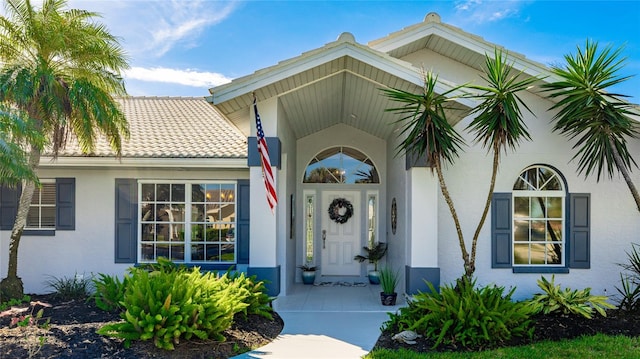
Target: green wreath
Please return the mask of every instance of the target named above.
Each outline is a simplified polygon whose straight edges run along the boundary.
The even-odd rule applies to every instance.
[[[328,208],[328,212],[330,219],[340,224],[346,223],[353,214],[353,205],[349,201],[344,198],[335,198],[331,203]],[[340,214],[342,209],[344,209],[344,213]]]

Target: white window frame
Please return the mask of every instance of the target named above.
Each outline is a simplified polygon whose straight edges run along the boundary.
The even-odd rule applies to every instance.
[[[567,215],[566,202],[566,193],[563,180],[559,172],[547,166],[541,165],[536,165],[528,167],[519,173],[518,178],[526,171],[536,168],[543,168],[552,172],[562,187],[560,190],[519,190],[513,189],[512,194],[512,234],[511,238],[512,254],[512,262],[514,267],[566,267],[567,247],[566,219]],[[516,217],[516,198],[538,198],[536,197],[553,198],[561,198],[562,214],[561,218],[540,217],[542,218],[522,217]],[[531,232],[529,232],[528,241],[520,241],[516,242],[516,221],[524,221],[542,220],[546,224],[548,220],[561,221],[560,225],[562,237],[560,241],[554,242],[550,242],[545,239],[544,241],[531,241]],[[559,243],[562,247],[560,262],[559,264],[553,264],[545,263],[541,264],[531,263],[531,246],[528,251],[529,259],[527,264],[520,264],[516,263],[516,244],[542,244]]]
[[[29,206],[29,212],[33,208],[38,208],[38,225],[34,227],[35,226],[28,226],[28,223],[25,224],[24,230],[35,231],[50,231],[56,229],[56,215],[55,211],[56,205],[56,194],[57,196],[56,179],[40,179],[40,184],[53,184],[54,189],[53,200],[53,204],[42,204],[42,192],[40,188],[36,187],[33,194],[32,200]],[[54,218],[53,225],[49,227],[42,227],[42,208],[54,208]],[[36,205],[32,202],[37,198],[38,202]]]
[[[137,228],[137,259],[138,263],[154,263],[158,260],[156,256],[154,260],[143,259],[142,254],[142,235],[141,237],[143,222],[141,217],[142,207],[142,188],[143,184],[181,184],[185,186],[185,193],[184,238],[184,261],[175,260],[174,262],[190,264],[215,264],[231,265],[237,264],[238,258],[237,224],[238,204],[238,187],[236,181],[214,180],[169,180],[157,179],[155,180],[138,180],[138,193],[137,197],[138,205]],[[191,256],[191,227],[193,223],[199,223],[191,220],[192,216],[192,193],[191,188],[193,184],[204,185],[233,185],[234,201],[233,200],[235,215],[233,221],[227,222],[223,222],[231,225],[235,232],[234,245],[234,261],[210,261],[204,260],[192,261]],[[220,240],[215,242],[206,242],[209,244],[224,243]]]

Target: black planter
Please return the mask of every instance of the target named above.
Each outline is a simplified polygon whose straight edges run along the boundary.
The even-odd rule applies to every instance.
[[[380,296],[382,305],[387,306],[393,306],[396,304],[397,294],[395,292],[391,294],[385,294],[384,292],[380,292]]]

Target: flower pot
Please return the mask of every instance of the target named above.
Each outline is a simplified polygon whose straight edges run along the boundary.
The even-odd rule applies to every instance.
[[[395,292],[391,294],[385,294],[384,292],[380,292],[380,296],[382,305],[387,306],[393,306],[396,304],[397,294],[396,292]]]
[[[314,284],[315,280],[316,272],[314,271],[302,271],[302,280],[304,284]]]
[[[380,272],[378,271],[369,271],[368,274],[368,276],[370,284],[380,284]]]

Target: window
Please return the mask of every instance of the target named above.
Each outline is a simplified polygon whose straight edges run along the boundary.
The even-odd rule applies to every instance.
[[[314,262],[314,238],[315,218],[314,214],[315,202],[315,193],[305,191],[305,246],[304,253],[305,263],[309,264]]]
[[[519,175],[513,187],[513,191],[508,193],[493,192],[491,208],[491,254],[492,268],[512,268],[514,273],[568,273],[570,268],[590,269],[591,197],[589,193],[570,193],[566,183],[559,172],[545,165],[535,165],[527,168]]]
[[[27,216],[25,230],[56,230],[56,183],[54,179],[41,179],[41,188],[36,187],[34,191],[32,199]]]
[[[303,182],[306,183],[336,183],[359,184],[380,183],[379,176],[376,168],[371,161],[366,155],[355,149],[346,147],[334,147],[321,152],[312,159],[306,169]]]
[[[564,236],[565,192],[561,180],[554,170],[543,166],[534,166],[524,170],[517,179],[513,189],[513,265],[520,265],[533,266],[538,265],[561,266],[565,264],[564,254],[565,240]]]
[[[140,204],[139,239],[139,258],[141,262],[155,261],[159,257],[165,257],[177,262],[214,263],[236,263],[236,253],[235,231],[236,225],[236,183],[147,182],[141,180],[138,200]]]

